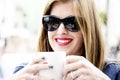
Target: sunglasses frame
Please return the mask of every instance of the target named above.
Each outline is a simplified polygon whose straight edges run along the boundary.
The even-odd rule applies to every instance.
[[[50,31],[54,31],[58,29],[61,23],[63,23],[66,29],[72,32],[76,32],[80,30],[80,28],[79,27],[76,19],[75,16],[69,16],[62,19],[58,18],[57,16],[51,15],[45,15],[45,17],[44,15],[42,19],[43,27],[46,29],[44,30]],[[50,24],[51,26],[49,29],[48,27],[49,23]],[[52,22],[51,24],[50,23],[50,19],[51,21]],[[54,20],[52,20],[52,19],[53,19]],[[55,22],[53,22],[52,21],[53,21]],[[53,23],[53,24],[52,26],[52,24]]]

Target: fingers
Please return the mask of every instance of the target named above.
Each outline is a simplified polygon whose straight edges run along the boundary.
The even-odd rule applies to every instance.
[[[79,76],[76,75],[78,74],[74,72],[70,72],[70,74],[69,72],[65,78],[64,76],[64,80],[73,80]]]
[[[80,75],[82,76],[78,77],[75,79],[73,80],[99,80],[97,79],[92,79],[91,77],[87,76]]]
[[[21,78],[18,80],[49,80],[45,77],[41,76],[38,74],[34,75],[30,74],[26,74]]]
[[[25,72],[35,74],[39,72],[41,70],[48,69],[52,69],[54,67],[52,65],[48,63],[45,59],[45,57],[42,57],[36,56],[36,58],[35,58],[30,62],[32,63],[30,63],[24,68]]]
[[[91,74],[90,70],[89,70],[91,66],[89,65],[93,65],[89,62],[88,63],[88,59],[87,61],[84,57],[80,56],[68,56],[67,59],[67,64],[65,65],[63,73],[65,77],[65,80],[76,80],[77,77],[79,80],[80,76],[84,76],[82,75],[87,76]]]
[[[67,56],[66,59],[67,63],[66,61],[67,64],[73,63],[79,60],[84,60],[84,57],[80,56],[76,56],[72,55],[71,56]]]
[[[72,71],[74,71],[80,68],[87,68],[86,63],[86,61],[84,57],[72,56],[71,56],[67,58],[68,61],[66,62],[70,62],[66,65],[65,66],[63,72],[63,73],[66,77],[66,74]]]
[[[14,78],[17,78],[12,80],[48,80],[44,78],[46,77],[43,76],[40,76],[39,72],[42,70],[51,69],[54,67],[48,63],[43,56],[41,59],[40,57],[37,57],[35,58],[27,65],[22,69],[15,74],[15,76],[18,76]]]
[[[65,80],[76,80],[78,77],[83,76],[88,76],[89,75],[89,71],[87,69],[81,68],[79,70],[73,71],[70,72],[66,75]],[[88,80],[89,80],[89,79],[88,78]]]
[[[33,65],[32,65],[25,67],[25,72],[35,74],[39,72],[40,70],[51,69],[52,67],[52,65],[46,64],[35,64]]]
[[[83,57],[79,56],[67,56],[67,63],[64,68],[63,73],[64,76],[64,80],[96,80],[100,79],[103,80],[107,80],[108,79],[109,80],[105,74],[103,72],[93,65],[93,64]]]
[[[45,59],[45,57],[41,57],[37,56],[34,58],[33,59],[29,64],[30,65],[36,64],[44,61]]]
[[[39,65],[37,64],[33,65],[31,65],[26,67],[19,71],[15,74],[14,73],[13,79],[10,80],[47,80],[45,76],[41,76],[39,73],[40,70],[45,69],[51,69],[51,65],[50,68],[47,64],[43,64],[43,66],[41,63],[41,67],[39,63]],[[40,67],[39,68],[39,66],[40,66]]]
[[[48,80],[45,76],[41,76],[38,74],[37,75],[33,75],[29,78],[32,78],[28,80]]]
[[[30,80],[34,79],[34,75],[25,73],[21,74],[20,73],[19,71],[18,73],[17,73],[13,75],[12,74],[12,78],[11,76],[9,80]]]

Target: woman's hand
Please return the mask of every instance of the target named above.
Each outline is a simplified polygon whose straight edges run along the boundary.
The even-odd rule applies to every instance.
[[[66,64],[63,72],[64,76],[64,80],[111,80],[107,77],[109,76],[107,76],[101,71],[97,68],[91,63],[86,59],[84,57],[80,56],[74,56],[70,55],[72,56],[67,56],[67,64]]]
[[[32,60],[34,61],[32,61],[26,66],[21,70],[15,73],[10,79],[11,80],[46,80],[48,79],[44,76],[40,76],[39,73],[40,70],[49,69],[53,68],[52,67],[50,64],[49,66],[47,62],[46,62],[44,57],[42,58],[41,58],[37,56],[37,57]]]

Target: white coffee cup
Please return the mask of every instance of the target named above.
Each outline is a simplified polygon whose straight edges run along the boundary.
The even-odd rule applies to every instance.
[[[63,80],[63,74],[62,74],[64,66],[66,62],[66,53],[64,52],[40,52],[37,54],[41,57],[45,57],[45,60],[49,63],[47,64],[53,65],[53,69],[45,70],[40,70],[39,74],[41,75],[39,76],[48,76],[46,77],[50,79],[48,80]]]

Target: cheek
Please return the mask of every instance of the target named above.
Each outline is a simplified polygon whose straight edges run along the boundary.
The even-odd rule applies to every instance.
[[[78,39],[80,42],[81,43],[83,43],[83,36],[81,34]]]
[[[79,35],[76,35],[76,42],[79,42],[77,43],[79,44],[75,43],[81,47],[84,42],[83,39],[82,33],[79,33]]]
[[[50,44],[54,41],[54,39],[53,41],[55,34],[54,36],[54,32],[48,32],[48,39]]]
[[[76,44],[80,50],[81,46],[82,48],[83,42],[83,37],[81,36],[82,37],[78,37],[76,41],[77,42]]]
[[[77,41],[82,42],[83,42],[83,37],[81,32],[79,30],[79,32],[75,34],[75,37]]]

